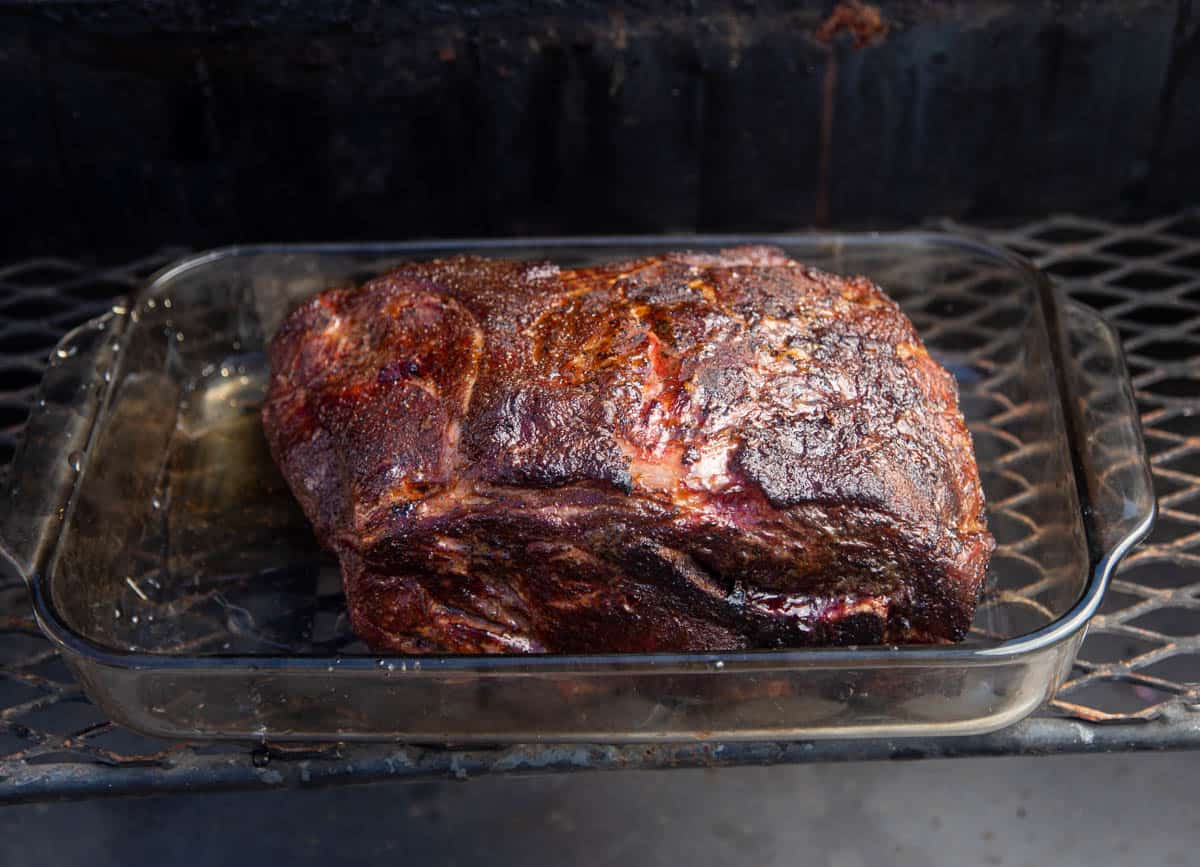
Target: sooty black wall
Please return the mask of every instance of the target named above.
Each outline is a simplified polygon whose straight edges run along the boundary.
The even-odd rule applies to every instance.
[[[1200,10],[1189,0],[881,0],[872,8],[829,2],[522,3],[434,4],[411,2],[100,2],[0,2],[0,201],[4,201],[0,248],[7,256],[50,252],[110,258],[176,242],[195,247],[232,242],[683,230],[776,230],[823,224],[848,227],[904,225],[933,214],[980,220],[1067,210],[1114,215],[1169,209],[1200,200]]]

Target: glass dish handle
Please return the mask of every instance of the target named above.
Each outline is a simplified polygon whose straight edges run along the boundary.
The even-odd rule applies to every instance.
[[[1078,462],[1081,467],[1080,494],[1096,563],[1100,564],[1100,574],[1107,574],[1125,553],[1148,534],[1156,514],[1156,500],[1137,406],[1117,331],[1094,310],[1073,301],[1061,305],[1065,384],[1068,421]]]
[[[4,507],[0,507],[0,549],[9,565],[27,581],[39,563],[47,545],[57,537],[57,523],[61,521],[78,472],[82,464],[92,428],[103,401],[119,350],[119,337],[127,316],[120,306],[68,332],[53,351],[12,464],[4,495]]]

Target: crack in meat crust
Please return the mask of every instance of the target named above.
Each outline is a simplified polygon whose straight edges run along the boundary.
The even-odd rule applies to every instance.
[[[273,454],[320,539],[339,556],[354,629],[373,649],[398,652],[504,653],[699,650],[887,642],[941,642],[961,639],[969,625],[992,548],[972,446],[951,376],[931,358],[900,308],[865,278],[839,278],[802,265],[772,247],[744,247],[713,254],[679,253],[600,267],[563,270],[553,265],[462,257],[405,265],[358,288],[333,288],[310,299],[287,318],[270,345],[271,381],[262,419]]]

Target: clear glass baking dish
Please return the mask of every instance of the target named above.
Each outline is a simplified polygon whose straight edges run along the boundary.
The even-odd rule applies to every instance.
[[[1035,710],[1064,678],[1117,562],[1150,528],[1155,506],[1139,425],[1117,337],[1096,314],[1059,298],[1035,269],[1010,254],[958,237],[908,233],[880,235],[700,236],[245,247],[200,254],[164,270],[138,296],[66,337],[55,353],[14,468],[0,531],[10,561],[28,581],[39,621],[101,708],[134,729],[162,736],[287,740],[394,738],[422,742],[637,741],[702,739],[864,737],[978,733],[1008,725]],[[722,653],[377,658],[348,629],[335,561],[320,551],[265,449],[258,412],[266,374],[263,347],[284,314],[302,298],[331,285],[361,280],[401,261],[464,252],[582,264],[681,249],[713,249],[747,242],[777,244],[797,258],[834,272],[870,275],[904,306],[933,352],[956,376],[974,439],[998,547],[970,638],[959,646],[874,647]]]

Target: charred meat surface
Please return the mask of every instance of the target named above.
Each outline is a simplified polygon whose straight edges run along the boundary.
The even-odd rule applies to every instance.
[[[713,253],[679,253],[572,271],[549,264],[462,257],[405,265],[360,287],[330,289],[310,299],[288,317],[270,344],[271,382],[262,417],[272,452],[323,544],[338,554],[354,630],[374,650],[404,653],[506,653],[712,650],[959,640],[970,625],[991,549],[977,467],[952,378],[927,352],[906,316],[865,278],[841,278],[804,266],[771,247],[744,247]]]

